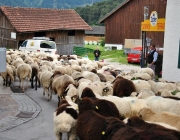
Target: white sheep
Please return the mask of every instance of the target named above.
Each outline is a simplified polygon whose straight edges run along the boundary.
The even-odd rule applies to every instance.
[[[175,84],[173,83],[169,83],[165,82],[167,83],[161,82],[156,82],[152,80],[147,81],[151,84],[152,90],[155,94],[158,94],[158,91],[161,89],[167,89],[169,91],[173,91],[177,90],[177,88]]]
[[[62,138],[62,133],[68,133],[68,140],[74,140],[76,137],[76,123],[78,116],[77,104],[75,107],[75,104],[71,104],[74,102],[64,101],[63,101],[58,108],[53,114],[54,130],[54,132],[56,136],[56,140],[61,140]]]
[[[167,112],[156,113],[149,108],[144,108],[141,110],[140,111],[138,115],[144,119],[146,121],[160,122],[168,124],[176,128],[180,131],[180,116],[173,113]]]
[[[12,81],[13,82],[14,81],[13,70],[10,65],[7,64],[6,67],[6,71],[5,72],[1,72],[1,75],[3,79],[3,85],[6,85],[7,87],[8,81],[9,79],[9,87]]]
[[[152,79],[150,75],[147,73],[134,73],[132,76],[132,78],[146,80],[151,80]]]
[[[141,68],[137,70],[137,73],[146,73],[150,75],[151,77],[151,79],[153,79],[155,74],[154,75],[154,71],[150,68]]]
[[[53,74],[52,72],[48,71],[43,71],[40,76],[40,82],[43,88],[43,94],[44,96],[46,92],[48,96],[48,101],[52,98],[51,83],[52,82],[51,78]]]
[[[161,97],[162,96],[152,96],[146,99],[146,100],[148,107],[152,109],[154,111],[158,113],[162,112],[163,111],[175,113],[175,114],[180,115],[180,110],[178,106],[180,106],[180,101],[175,100]]]
[[[83,77],[92,81],[92,82],[96,81],[100,81],[100,79],[98,75],[92,72],[88,71],[83,71],[82,74]]]
[[[148,89],[151,90],[151,85],[148,81],[140,80],[132,80],[133,84],[134,83],[136,90],[136,92],[139,92],[144,89]]]
[[[22,92],[24,92],[24,80],[27,79],[26,89],[28,86],[28,81],[30,80],[32,72],[32,69],[30,65],[28,64],[22,64],[18,65],[17,69],[16,74],[20,81],[19,84],[19,88],[22,82]]]

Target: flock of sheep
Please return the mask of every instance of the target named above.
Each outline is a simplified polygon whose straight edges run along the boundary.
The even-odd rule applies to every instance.
[[[96,61],[92,61],[86,58],[80,58],[75,55],[52,55],[44,53],[24,52],[16,50],[8,50],[6,53],[7,66],[6,64],[6,72],[2,72],[1,75],[4,81],[3,85],[10,85],[14,80],[19,80],[19,87],[24,91],[28,87],[28,83],[31,82],[31,88],[35,88],[36,91],[38,87],[43,87],[43,95],[50,101],[54,93],[59,100],[56,110],[53,115],[54,125],[54,131],[57,140],[62,140],[62,133],[67,133],[69,140],[79,139],[82,140],[113,140],[120,139],[124,140],[145,139],[149,140],[158,138],[170,140],[180,139],[180,82],[173,83],[161,79],[157,82],[153,81],[154,73],[150,68],[139,68],[137,71],[133,70],[128,73],[104,62]],[[26,81],[26,86],[24,86],[24,81]]]

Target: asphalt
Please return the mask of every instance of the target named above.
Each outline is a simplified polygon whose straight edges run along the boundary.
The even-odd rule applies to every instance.
[[[17,126],[21,124],[31,120],[37,117],[37,116],[41,111],[41,107],[33,100],[24,93],[21,92],[21,90],[15,90],[18,89],[17,86],[8,87],[4,86],[3,85],[3,81],[1,77],[0,79],[0,132],[2,132],[8,130]],[[20,92],[15,92],[18,91]]]

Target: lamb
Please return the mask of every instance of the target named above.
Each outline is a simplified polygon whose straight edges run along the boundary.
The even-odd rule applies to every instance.
[[[32,72],[32,69],[30,65],[28,64],[22,64],[18,65],[17,69],[16,74],[20,81],[19,84],[19,88],[22,82],[22,92],[24,92],[24,81],[27,77],[27,82],[26,87],[28,87],[28,81],[30,80]]]
[[[143,108],[143,110],[142,108],[138,114],[143,120],[147,121],[158,122],[162,122],[170,125],[176,128],[180,131],[180,116],[173,113],[167,112],[156,113],[149,108]]]
[[[113,95],[116,96],[121,97],[126,96],[130,96],[132,92],[135,92],[136,91],[135,86],[132,81],[126,79],[122,77],[118,77],[112,82],[113,84]]]
[[[62,138],[62,133],[68,133],[68,139],[70,140],[74,140],[76,137],[76,132],[75,134],[76,126],[76,122],[78,117],[78,113],[77,108],[72,105],[69,104],[66,100],[62,100],[59,107],[57,109],[53,114],[54,130],[54,132],[56,136],[56,140],[61,140]]]

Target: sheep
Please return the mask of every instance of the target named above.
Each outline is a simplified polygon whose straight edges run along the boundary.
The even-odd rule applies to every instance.
[[[132,75],[132,78],[146,80],[151,80],[151,76],[147,73],[136,73]]]
[[[139,69],[135,72],[140,73],[146,73],[150,75],[152,80],[153,78],[154,80],[154,75],[155,75],[153,70],[150,68],[141,68]]]
[[[180,102],[172,99],[168,99],[158,96],[152,96],[146,99],[147,104],[149,107],[150,108],[157,113],[159,113],[163,111],[171,112],[176,114],[179,115],[180,115],[180,109],[177,107],[180,106]]]
[[[24,81],[27,77],[27,82],[26,87],[28,87],[28,81],[30,80],[32,72],[32,69],[30,65],[28,64],[22,64],[18,65],[17,69],[16,74],[20,81],[19,84],[19,88],[22,82],[22,92],[24,92]]]
[[[171,83],[157,82],[156,82],[152,80],[147,81],[151,84],[152,90],[156,95],[160,89],[167,89],[169,91],[173,91],[177,90],[177,88],[175,84]]]
[[[62,138],[62,133],[68,133],[68,139],[70,140],[74,140],[76,137],[76,132],[75,134],[76,126],[76,122],[78,117],[78,113],[77,108],[72,105],[69,104],[66,100],[62,100],[59,107],[56,110],[53,114],[54,130],[54,132],[56,136],[56,140],[61,140]]]
[[[6,71],[5,72],[1,72],[1,75],[3,79],[3,85],[6,85],[6,88],[8,83],[10,87],[11,83],[11,80],[13,82],[14,81],[13,70],[10,65],[6,65]]]
[[[118,77],[112,82],[113,84],[113,95],[116,96],[122,97],[125,96],[130,96],[131,93],[136,91],[135,86],[132,81],[126,79],[122,77]]]
[[[107,83],[106,81],[105,86],[103,89],[102,95],[104,96],[113,95],[113,84],[112,84],[108,82]]]
[[[78,106],[79,110],[79,114],[81,115],[82,113],[87,111],[92,110],[96,111],[97,113],[102,115],[106,117],[111,117],[109,116],[115,117],[120,119],[124,119],[125,118],[120,115],[118,110],[114,103],[110,101],[96,98],[83,97],[81,101],[80,101]]]
[[[76,131],[77,135],[80,139],[97,140],[118,140],[116,139],[125,140],[138,140],[147,138],[150,140],[161,139],[178,140],[178,138],[177,138],[171,134],[163,131],[157,130],[159,131],[153,130],[151,131],[141,130],[134,127],[127,126],[125,123],[118,119],[114,117],[105,117],[99,114],[92,110],[88,111],[86,111],[80,115],[79,116],[77,122],[77,127]]]
[[[148,89],[142,89],[137,96],[137,98],[142,99],[146,99],[151,96],[155,96],[155,93]]]
[[[75,84],[75,83],[74,79],[70,76],[66,74],[63,75],[61,72],[55,71],[51,78],[53,78],[52,81],[52,92],[53,90],[55,94],[58,94],[58,106],[59,106],[61,95],[62,97],[62,92],[63,94],[65,90],[69,84]]]
[[[38,66],[37,62],[32,62],[34,63],[31,63],[32,72],[31,79],[31,88],[34,88],[34,83],[33,85],[34,79],[35,76],[35,90],[37,90],[37,81],[39,81],[39,88],[40,86],[40,81],[38,79],[39,66]]]
[[[12,60],[10,55],[7,55],[6,53],[6,61],[9,65],[10,64]]]
[[[82,74],[83,77],[92,81],[92,82],[96,81],[100,81],[100,79],[97,74],[92,73],[94,72],[87,71],[83,71]]]
[[[152,110],[149,108],[144,108],[140,110],[138,114],[138,116],[140,116],[143,120],[147,121],[158,122],[162,122],[170,125],[178,129],[179,132],[180,130],[180,116],[173,113],[167,112],[156,113]]]
[[[40,82],[43,88],[43,95],[45,95],[45,91],[46,92],[48,96],[47,100],[48,98],[48,102],[52,97],[52,93],[51,88],[52,79],[51,78],[53,74],[52,72],[48,71],[43,71],[40,76]]]
[[[63,94],[62,92],[62,95],[66,96],[65,95],[70,97],[74,103],[75,102],[76,102],[78,95],[78,91],[75,85],[71,84],[69,84],[65,90]],[[66,97],[64,97],[64,98],[65,98]]]
[[[136,92],[139,92],[144,89],[148,89],[151,90],[151,85],[148,81],[140,80],[132,80],[133,84],[134,83],[136,90]]]
[[[180,137],[180,132],[178,132],[176,128],[172,126],[165,123],[157,122],[144,121],[143,119],[137,116],[132,116],[128,118],[127,121],[127,125],[134,127],[137,127],[138,129],[147,130],[161,130],[170,132],[170,131],[179,137]]]

